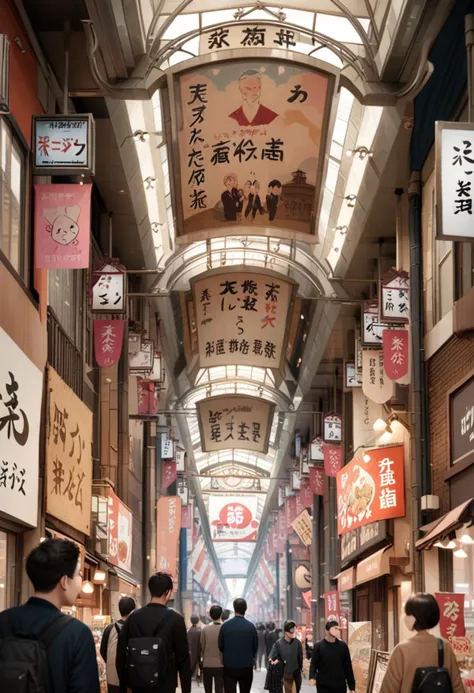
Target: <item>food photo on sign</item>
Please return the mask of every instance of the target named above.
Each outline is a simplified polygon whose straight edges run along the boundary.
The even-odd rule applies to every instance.
[[[376,521],[404,517],[405,513],[404,460],[403,446],[391,446],[393,447],[371,449],[366,451],[362,459],[355,459],[337,473],[337,483],[338,534],[340,535],[362,526]]]

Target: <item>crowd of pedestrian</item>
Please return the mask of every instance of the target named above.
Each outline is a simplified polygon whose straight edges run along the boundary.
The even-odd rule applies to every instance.
[[[108,693],[175,693],[178,683],[182,693],[191,693],[192,677],[199,683],[201,675],[206,693],[243,693],[251,693],[254,669],[267,668],[265,689],[273,693],[300,693],[304,660],[303,645],[297,637],[297,623],[287,619],[282,631],[272,623],[254,625],[246,618],[247,602],[240,598],[233,602],[234,618],[218,604],[209,608],[210,623],[201,628],[198,615],[191,617],[191,627],[187,631],[183,616],[167,606],[173,594],[173,582],[170,575],[158,572],[149,579],[150,603],[138,609],[133,599],[124,596],[119,603],[120,619],[106,627],[99,650],[106,665]],[[80,621],[62,613],[62,608],[73,606],[82,588],[81,564],[78,545],[68,540],[52,539],[43,542],[30,553],[26,562],[26,571],[35,592],[26,604],[0,612],[0,693],[100,693],[96,651],[91,630]],[[440,610],[433,595],[419,593],[408,599],[405,605],[405,623],[414,636],[394,648],[379,693],[464,693],[456,659],[449,642],[435,637],[428,632],[439,624]],[[330,619],[325,626],[325,637],[312,646],[306,641],[305,655],[310,661],[309,684],[317,687],[317,693],[355,693],[356,686],[349,648],[342,639],[338,622]]]

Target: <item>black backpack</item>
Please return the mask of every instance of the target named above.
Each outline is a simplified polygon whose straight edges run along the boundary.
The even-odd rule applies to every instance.
[[[15,634],[10,622],[8,612],[3,612],[0,616],[0,691],[11,693],[51,693],[52,689],[47,656],[47,649],[59,634],[74,618],[62,614],[52,622],[38,638],[30,635],[21,633]]]
[[[157,688],[162,684],[166,669],[173,657],[173,653],[169,641],[165,638],[158,637],[159,633],[174,613],[172,610],[168,609],[164,617],[158,625],[151,636],[133,638],[129,639],[127,649],[127,683],[130,688]]]
[[[421,667],[416,670],[412,689],[412,693],[452,693],[452,684],[449,672],[444,666],[444,648],[442,639],[437,639],[438,649],[438,667]]]

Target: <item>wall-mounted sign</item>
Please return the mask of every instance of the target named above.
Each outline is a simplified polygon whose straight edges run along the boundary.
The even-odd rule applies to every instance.
[[[394,323],[403,323],[405,324],[409,322],[409,274],[404,270],[398,271],[393,269],[381,278],[381,293],[380,316],[381,322]]]
[[[128,340],[128,348],[129,358],[137,354],[141,349],[141,342],[142,336],[138,333],[129,333]]]
[[[311,461],[324,461],[324,454],[323,447],[324,443],[322,437],[316,436],[311,442],[310,449],[310,453]]]
[[[46,458],[46,511],[50,514],[86,535],[90,535],[92,484],[92,412],[63,381],[52,367],[48,367],[48,410]]]
[[[409,334],[408,330],[400,329],[395,330],[389,329],[385,329],[383,333],[383,357],[385,373],[389,380],[396,382],[406,378],[409,370]]]
[[[336,477],[342,465],[342,447],[339,445],[324,444],[324,468],[326,475],[332,477]]]
[[[153,371],[154,363],[154,343],[152,340],[142,339],[140,351],[135,354],[132,354],[129,359],[129,370],[131,374],[144,373],[148,373]]]
[[[387,325],[381,322],[379,315],[379,305],[377,301],[365,303],[362,310],[362,322],[361,326],[362,334],[362,347],[382,347],[382,334]]]
[[[362,377],[361,373],[359,374],[354,361],[344,361],[344,392],[352,391],[353,388],[362,387]]]
[[[176,461],[163,461],[161,467],[162,473],[161,477],[161,481],[162,491],[167,489],[177,480],[177,476]]]
[[[137,411],[139,416],[157,415],[159,411],[159,391],[155,383],[148,381],[148,380],[137,377]]]
[[[167,436],[163,434],[161,436],[161,459],[165,460],[174,459],[174,441]]]
[[[246,449],[266,454],[268,450],[269,440],[275,405],[264,399],[239,395],[221,395],[196,402],[200,431],[201,447],[204,452],[210,452],[226,449]]]
[[[312,542],[312,522],[311,517],[305,508],[292,523],[293,530],[295,530],[301,541],[305,546],[310,546]]]
[[[299,457],[300,465],[300,476],[305,476],[309,475],[309,463],[310,451],[309,446],[305,445],[300,448],[300,453]]]
[[[259,25],[255,23],[248,24],[239,22],[237,26],[231,26],[223,28],[203,30],[200,37],[199,55],[233,49],[249,48],[250,50],[261,47],[274,48],[290,48],[296,45],[296,41],[301,40],[299,32],[285,29],[279,26]]]
[[[187,484],[187,480],[185,476],[178,476],[177,479],[177,491],[178,495],[181,499],[183,508],[188,506],[189,500],[189,489]]]
[[[32,527],[37,527],[38,518],[39,436],[42,405],[43,381],[43,374],[28,358],[4,330],[0,329],[0,509],[9,516]]]
[[[64,176],[85,174],[94,176],[95,172],[95,126],[94,119],[91,114],[75,115],[39,115],[33,116],[33,134],[32,138],[33,160],[33,174],[45,176]]]
[[[232,231],[252,225],[252,235],[266,234],[271,226],[273,236],[285,235],[306,240],[315,232],[314,219],[320,187],[320,167],[321,147],[325,140],[332,87],[332,76],[297,64],[278,60],[261,59],[257,61],[224,61],[185,72],[177,76],[173,86],[176,94],[179,158],[178,180],[181,191],[182,235],[192,234],[192,239],[209,237],[209,231],[221,235],[225,223]]]
[[[197,323],[199,352],[199,360],[201,368],[223,365],[245,365],[261,367],[282,368],[286,348],[288,317],[293,295],[296,285],[277,276],[253,271],[245,272],[240,270],[226,269],[192,281]]]
[[[324,495],[324,485],[325,475],[324,468],[320,467],[310,467],[310,484],[313,494],[318,495]]]
[[[331,443],[337,442],[341,442],[342,438],[342,418],[339,414],[333,413],[329,413],[324,416],[323,425],[323,436],[324,442]]]
[[[435,593],[435,597],[440,610],[440,633],[443,638],[450,640],[454,637],[464,637],[466,633],[465,628],[465,612],[464,614],[465,598],[463,593]]]
[[[405,516],[404,455],[403,446],[392,447],[367,450],[368,462],[355,459],[338,472],[337,479],[338,533],[342,534],[372,522]]]
[[[299,471],[295,470],[291,470],[290,473],[290,487],[292,491],[299,491],[301,487],[301,479]]]
[[[157,570],[163,572],[168,572],[176,579],[178,568],[178,543],[181,526],[181,499],[176,496],[161,496],[157,502],[157,522],[156,531],[157,543],[156,554],[157,558],[156,563]]]
[[[388,378],[385,372],[383,351],[377,350],[369,350],[363,349],[363,365],[362,388],[364,394],[375,403],[382,404],[388,401],[394,394],[394,382]]]
[[[325,613],[325,618],[326,622],[332,620],[334,620],[340,623],[340,610],[341,612],[340,603],[339,593],[338,590],[324,593]]]
[[[455,465],[461,462],[467,463],[474,458],[474,377],[471,377],[460,387],[449,394],[449,414],[450,436],[450,461],[451,465]]]
[[[108,562],[131,573],[132,551],[132,513],[122,502],[113,491],[108,490],[108,509],[107,513],[108,535]]]
[[[177,445],[176,444],[175,453],[175,457],[177,465],[177,472],[180,473],[184,473],[185,471],[185,450]]]
[[[155,383],[159,383],[163,382],[163,378],[164,374],[162,367],[162,361],[161,352],[155,349],[154,352],[153,369],[148,375],[148,380],[149,380]]]
[[[234,497],[210,495],[209,500],[209,521],[212,540],[218,542],[222,541],[231,542],[256,541],[257,531],[259,524],[257,517],[257,507],[258,501],[257,496],[248,495]]]
[[[94,340],[94,351],[97,364],[102,368],[109,368],[119,361],[121,355],[125,324],[125,320],[93,320]]]
[[[118,260],[108,260],[99,264],[94,270],[92,274],[92,312],[97,313],[116,314],[126,312],[126,270],[124,266],[120,264]],[[132,340],[131,345],[138,344]]]
[[[437,122],[435,133],[435,163],[436,179],[435,186],[436,222],[436,237],[440,239],[466,241],[474,238],[473,211],[473,203],[472,174],[474,170],[474,124],[454,122]]]
[[[351,561],[371,549],[387,541],[387,521],[378,521],[369,524],[343,534],[340,538],[341,554],[341,564],[343,568]]]
[[[80,269],[89,267],[90,227],[90,214],[92,185],[66,184],[42,184],[34,186],[35,194],[35,215],[34,219],[35,233],[35,267],[47,269]]]

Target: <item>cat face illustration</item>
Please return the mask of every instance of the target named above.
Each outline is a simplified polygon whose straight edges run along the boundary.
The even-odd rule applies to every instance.
[[[51,234],[52,239],[59,245],[66,246],[72,243],[76,245],[79,232],[79,226],[77,222],[80,214],[80,206],[73,206],[71,207],[61,207],[44,210],[44,216],[50,222],[46,228]]]

